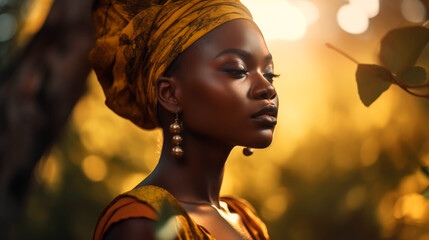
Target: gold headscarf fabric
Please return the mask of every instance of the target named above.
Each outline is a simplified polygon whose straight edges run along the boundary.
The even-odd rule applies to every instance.
[[[155,82],[165,71],[177,56],[200,38],[218,26],[229,21],[242,18],[252,20],[251,15],[247,8],[237,0],[100,0],[96,0],[93,9],[93,16],[97,40],[95,46],[92,50],[89,57],[106,97],[106,105],[119,115],[130,120],[137,125],[146,129],[151,129],[158,126],[156,114],[157,100],[155,90]]]

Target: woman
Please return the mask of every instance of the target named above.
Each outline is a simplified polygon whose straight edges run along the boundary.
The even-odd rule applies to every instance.
[[[265,148],[271,143],[277,115],[278,98],[272,83],[276,76],[273,72],[273,62],[262,35],[247,9],[238,1],[212,0],[170,1],[127,1],[99,0],[94,7],[94,18],[98,40],[90,58],[106,96],[106,104],[118,114],[133,121],[137,125],[146,129],[162,127],[164,140],[161,155],[155,170],[134,189],[117,197],[103,212],[96,229],[93,239],[155,239],[154,226],[168,205],[178,221],[177,239],[269,239],[266,228],[253,210],[245,201],[232,198],[219,198],[226,159],[234,146]],[[251,154],[250,149],[245,147],[245,154]]]

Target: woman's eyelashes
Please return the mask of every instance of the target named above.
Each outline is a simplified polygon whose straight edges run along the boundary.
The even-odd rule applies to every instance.
[[[249,73],[249,71],[245,68],[227,67],[228,68],[223,68],[222,71],[226,73],[232,77],[232,78],[239,79],[245,78]],[[279,77],[279,75],[271,72],[267,72],[269,73],[264,73],[262,74],[266,80],[272,84],[275,78]]]
[[[280,75],[278,74],[270,73],[266,73],[262,75],[268,80],[266,81],[268,81],[272,84],[274,81],[274,79],[280,77]]]
[[[249,72],[245,69],[239,68],[225,68],[222,70],[232,77],[236,79],[240,79],[246,77],[248,73]]]

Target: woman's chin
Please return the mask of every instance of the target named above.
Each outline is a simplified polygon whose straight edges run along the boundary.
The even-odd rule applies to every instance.
[[[268,141],[260,143],[254,145],[253,148],[260,148],[260,149],[269,147],[271,145],[272,141],[272,139],[269,141]]]
[[[271,134],[269,135],[265,135],[261,137],[254,139],[254,141],[246,142],[248,143],[243,146],[254,148],[266,148],[271,145],[271,144],[273,140],[273,135]],[[248,140],[250,140],[249,138]]]

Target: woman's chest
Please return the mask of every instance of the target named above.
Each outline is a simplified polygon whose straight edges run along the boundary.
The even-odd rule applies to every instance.
[[[246,227],[238,214],[227,211],[223,211],[211,206],[207,205],[205,206],[184,206],[190,217],[199,225],[203,227],[216,239],[244,240],[253,240],[249,233]]]

